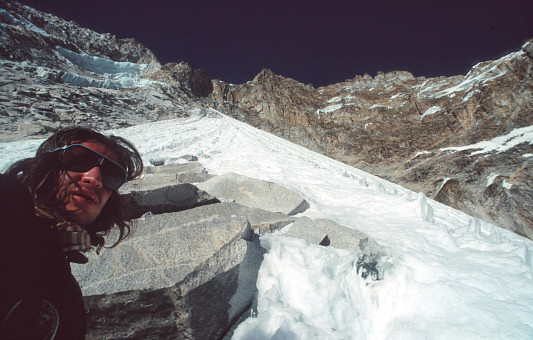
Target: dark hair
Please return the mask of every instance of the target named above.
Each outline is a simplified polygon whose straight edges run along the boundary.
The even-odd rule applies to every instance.
[[[51,211],[56,216],[61,216],[60,206],[61,202],[57,198],[59,187],[59,175],[64,171],[59,161],[57,152],[49,152],[55,149],[77,143],[92,141],[100,143],[117,155],[119,164],[123,166],[127,173],[127,181],[131,180],[139,176],[143,169],[142,159],[139,153],[132,143],[121,137],[111,135],[106,136],[90,128],[77,126],[60,129],[39,146],[35,157],[21,160],[15,163],[7,170],[6,174],[15,177],[31,191],[35,204],[41,208]],[[110,247],[114,247],[129,235],[131,228],[125,217],[127,215],[126,208],[123,200],[115,189],[99,215],[93,222],[85,226],[91,237],[91,241],[97,248],[98,253],[106,241],[96,233],[103,232],[107,235],[115,225],[120,232],[117,241]]]

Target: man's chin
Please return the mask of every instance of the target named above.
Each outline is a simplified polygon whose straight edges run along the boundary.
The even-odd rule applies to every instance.
[[[92,214],[83,210],[79,209],[75,211],[69,211],[67,212],[67,216],[69,220],[78,224],[81,226],[87,225],[95,220],[94,214]]]

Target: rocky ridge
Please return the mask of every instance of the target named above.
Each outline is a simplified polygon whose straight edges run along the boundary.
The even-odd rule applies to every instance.
[[[367,75],[317,89],[264,70],[247,84],[234,85],[215,80],[212,97],[219,110],[259,128],[416,191],[420,191],[429,197],[527,237],[533,238],[532,144],[533,102],[533,41],[529,41],[521,49],[498,60],[479,63],[465,76],[432,78],[416,77],[407,72],[380,73],[374,77]],[[501,143],[506,147],[492,149],[478,143],[483,141],[494,144]]]
[[[203,70],[194,70],[185,62],[162,65],[151,52],[133,39],[119,39],[107,33],[101,34],[11,1],[0,1],[0,101],[3,107],[0,117],[0,142],[15,141],[24,138],[42,138],[61,126],[81,124],[101,129],[108,129],[185,116],[190,109],[202,110],[211,108],[336,159],[409,188],[479,218],[533,239],[533,197],[531,184],[533,153],[531,133],[533,102],[532,70],[533,42],[528,42],[518,51],[499,59],[478,64],[465,76],[431,78],[417,77],[402,71],[360,76],[318,89],[263,69],[251,82],[235,85],[216,80],[211,81]],[[484,148],[489,143],[503,143],[506,147],[497,149]]]
[[[189,109],[203,107],[198,98],[211,92],[212,86],[210,79],[203,70],[194,70],[184,62],[161,65],[150,51],[133,39],[119,39],[108,33],[100,34],[48,14],[42,13],[13,1],[0,1],[0,40],[1,54],[0,101],[3,107],[0,117],[0,142],[13,141],[29,137],[40,138],[61,126],[80,124],[101,129],[119,128],[153,121],[183,117]]]

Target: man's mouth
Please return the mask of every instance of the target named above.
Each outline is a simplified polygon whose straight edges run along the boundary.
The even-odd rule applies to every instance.
[[[81,190],[76,190],[71,192],[72,198],[77,202],[86,205],[94,204],[98,204],[98,197],[95,193],[91,191]]]

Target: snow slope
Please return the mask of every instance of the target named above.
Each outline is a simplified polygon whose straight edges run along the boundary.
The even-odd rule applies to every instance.
[[[310,203],[311,209],[300,215],[315,218],[327,218],[347,227],[356,228],[368,234],[385,247],[388,253],[382,268],[382,281],[364,281],[355,271],[354,262],[357,258],[355,252],[307,244],[302,240],[282,236],[283,232],[261,236],[261,243],[268,250],[259,273],[257,314],[241,324],[234,334],[235,339],[533,339],[533,242],[503,229],[493,226],[413,192],[229,118],[211,110],[203,111],[191,111],[190,118],[141,125],[109,132],[129,138],[137,146],[147,164],[152,160],[164,160],[168,163],[179,162],[178,157],[187,154],[196,155],[211,174],[231,172],[278,183],[297,192]],[[0,170],[19,158],[33,155],[41,140],[0,144]]]

